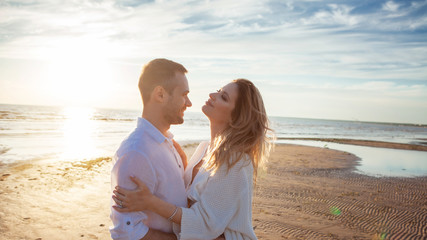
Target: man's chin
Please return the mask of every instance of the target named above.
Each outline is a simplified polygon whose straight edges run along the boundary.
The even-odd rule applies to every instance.
[[[178,119],[174,119],[176,120],[171,123],[172,125],[176,125],[183,124],[184,123],[184,119],[182,118],[176,118]]]

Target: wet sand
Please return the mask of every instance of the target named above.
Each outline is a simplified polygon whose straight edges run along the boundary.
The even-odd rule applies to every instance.
[[[362,175],[353,172],[358,162],[358,158],[351,154],[324,148],[293,145],[277,145],[271,157],[268,169],[260,174],[254,193],[253,220],[255,231],[259,239],[427,239],[427,177],[409,178],[379,178]],[[28,162],[20,164],[0,166],[0,225],[1,239],[110,239],[108,228],[111,224],[109,217],[110,185],[110,170],[112,166],[111,158],[100,158],[92,160],[77,162]],[[197,144],[189,144],[184,148],[189,156],[194,151]]]
[[[358,174],[353,172],[358,161],[357,157],[348,153],[322,148],[317,148],[293,145],[283,145],[278,147],[271,158],[268,171],[260,179],[254,195],[254,201],[253,222],[259,239],[427,239],[427,177],[410,178],[374,177]]]
[[[282,140],[300,140],[317,141],[330,142],[344,144],[348,144],[362,146],[367,146],[385,148],[397,149],[408,150],[427,151],[427,141],[424,139],[419,139],[419,141],[414,144],[395,143],[389,142],[380,141],[366,140],[345,139],[339,138],[279,138]]]

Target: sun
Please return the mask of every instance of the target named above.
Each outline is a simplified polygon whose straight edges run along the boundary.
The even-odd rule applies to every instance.
[[[106,55],[102,49],[95,47],[93,49],[89,43],[75,43],[65,44],[61,47],[57,47],[50,52],[49,61],[47,72],[47,87],[49,95],[61,105],[72,106],[85,106],[89,107],[94,105],[98,102],[103,101],[113,89],[112,84],[113,81],[111,71],[111,67]]]

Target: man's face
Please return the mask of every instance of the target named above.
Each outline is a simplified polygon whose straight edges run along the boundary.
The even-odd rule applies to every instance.
[[[172,124],[182,124],[184,121],[183,116],[184,118],[184,112],[187,107],[191,107],[192,103],[188,97],[189,91],[188,81],[184,73],[176,72],[174,80],[177,84],[172,93],[169,97],[164,110],[164,114],[166,121]]]

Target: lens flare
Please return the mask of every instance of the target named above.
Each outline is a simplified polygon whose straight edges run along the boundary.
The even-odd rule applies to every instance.
[[[380,240],[385,240],[387,236],[387,233],[381,233],[379,237]]]
[[[337,207],[333,206],[330,208],[330,213],[335,216],[339,216],[341,214],[341,210]]]

